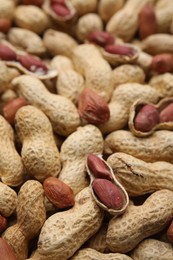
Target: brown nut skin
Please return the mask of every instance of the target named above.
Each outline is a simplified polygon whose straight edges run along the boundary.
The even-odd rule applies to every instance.
[[[168,72],[172,72],[173,70],[173,55],[168,53],[163,53],[165,54],[159,54],[155,56],[152,58],[151,69],[152,70],[160,74]]]
[[[1,215],[0,216],[0,235],[7,227],[7,219]]]
[[[136,130],[143,132],[147,132],[153,129],[159,122],[159,112],[156,107],[155,107],[151,105],[144,105],[138,112],[134,120],[134,126]]]
[[[65,209],[73,206],[75,202],[74,199],[74,197],[72,189],[66,184],[60,180],[55,177],[49,177],[44,181],[43,186],[45,193],[46,197],[59,209]]]
[[[173,121],[173,103],[170,104],[160,112],[160,123]]]
[[[1,260],[17,260],[17,259],[11,247],[7,242],[5,239],[0,238],[0,248],[1,256]]]
[[[9,29],[10,29],[12,24],[11,20],[10,20],[6,18],[0,18],[0,32],[7,33],[8,33]]]
[[[101,178],[111,180],[112,178],[111,174],[107,166],[102,159],[100,159],[97,155],[93,154],[89,154],[87,157],[87,165],[90,171],[91,171],[95,178]]]
[[[119,44],[115,45],[114,44],[112,45],[108,45],[105,47],[105,51],[113,54],[125,55],[129,56],[133,56],[135,53],[134,54],[134,49],[130,47],[123,45],[125,46],[121,45],[117,45]]]
[[[104,179],[96,178],[92,183],[92,187],[95,193],[101,202],[107,207],[111,209],[115,209],[116,210],[121,209],[124,205],[124,195],[120,188],[110,181],[106,179]]]
[[[11,61],[15,61],[17,59],[17,55],[12,49],[7,46],[3,44],[0,44],[0,60]]]
[[[166,232],[167,237],[169,241],[169,242],[173,243],[173,220],[172,220]]]
[[[3,114],[6,120],[11,124],[15,123],[14,122],[15,115],[18,109],[22,107],[23,106],[28,105],[28,103],[23,97],[19,97],[10,101],[6,104],[4,105],[3,110]]]
[[[102,47],[107,46],[105,45],[110,45],[114,43],[115,39],[110,33],[102,31],[96,31],[89,33],[89,35],[87,37],[87,39],[91,42],[96,44]]]
[[[142,9],[139,14],[139,30],[140,38],[143,39],[149,36],[150,35],[155,34],[157,31],[157,24],[155,10],[154,11],[154,6],[148,3]]]
[[[104,98],[97,94],[96,92],[89,88],[85,88],[81,93],[79,96],[78,105],[78,110],[81,117],[85,119],[90,123],[97,124],[102,124],[108,121],[110,116],[110,113],[109,108]]]

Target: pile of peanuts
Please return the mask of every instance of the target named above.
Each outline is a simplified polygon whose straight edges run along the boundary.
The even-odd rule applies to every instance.
[[[0,0],[0,260],[7,260],[133,260],[173,260],[173,4],[172,0]]]

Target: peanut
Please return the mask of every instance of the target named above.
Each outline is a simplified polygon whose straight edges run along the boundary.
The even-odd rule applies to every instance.
[[[149,100],[154,103],[158,101],[159,97],[159,95],[156,90],[152,88],[148,85],[144,85],[136,83],[127,83],[125,84],[119,85],[114,91],[110,103],[108,104],[110,111],[110,119],[104,124],[99,126],[99,127],[103,133],[109,133],[116,130],[121,129],[127,125],[128,120],[128,116],[129,110],[131,106],[135,100],[142,97],[144,99],[149,101]]]
[[[132,260],[132,258],[124,254],[117,253],[113,253],[105,254],[99,252],[93,249],[89,248],[85,248],[76,252],[74,256],[71,258],[69,259],[74,260],[81,260],[85,259],[90,260],[96,259],[105,260]]]
[[[14,141],[14,132],[12,128],[8,122],[3,118],[5,117],[0,116],[0,137],[1,135],[0,141],[0,145],[1,149],[0,150],[0,166],[1,178],[2,182],[10,186],[17,186],[23,182],[23,179],[24,169],[21,157],[20,157],[15,148]]]
[[[85,2],[82,0],[71,0],[72,5],[73,5],[76,10],[77,14],[80,16],[84,15],[88,13],[94,13],[96,11],[98,2],[97,0],[85,0]]]
[[[152,60],[151,67],[152,70],[160,74],[162,73],[171,72],[173,71],[173,55],[171,54],[159,54],[155,56],[154,56]]]
[[[0,243],[1,259],[4,260],[8,260],[6,259],[11,260],[17,260],[17,258],[16,258],[14,253],[11,247],[4,239],[0,238]]]
[[[143,132],[147,132],[152,130],[159,122],[159,112],[154,106],[150,105],[143,105],[141,109],[140,108],[136,115],[134,119],[134,126],[136,130]]]
[[[8,33],[8,32],[12,25],[11,22],[12,21],[6,18],[0,18],[0,32],[7,33]]]
[[[60,172],[61,166],[59,152],[57,148],[54,140],[52,127],[49,120],[43,112],[35,107],[27,105],[21,108],[17,111],[15,118],[15,127],[20,140],[22,144],[21,156],[25,167],[28,173],[35,177],[37,179],[41,181],[45,179],[46,177],[51,176],[58,176],[59,172]]]
[[[171,223],[168,228],[166,234],[168,239],[170,243],[173,243],[173,221],[171,221]]]
[[[68,208],[73,206],[74,204],[73,192],[71,188],[63,182],[58,179],[55,177],[49,177],[44,180],[43,186],[45,193],[45,194],[50,201],[59,209],[63,209]]]
[[[80,93],[78,103],[78,110],[81,117],[82,118],[86,120],[90,123],[98,125],[98,124],[102,124],[109,120],[110,114],[110,112],[107,104],[104,99],[91,89],[90,88],[86,88]]]
[[[168,122],[173,121],[173,103],[170,104],[163,109],[160,113],[160,121],[161,123],[166,122]]]
[[[100,0],[98,8],[98,12],[101,17],[103,21],[107,22],[116,12],[122,8],[125,2],[124,0],[120,0],[116,1],[112,0]]]
[[[50,93],[45,86],[40,80],[31,76],[23,75],[18,77],[13,80],[13,85],[16,90],[31,104],[36,106],[42,110],[49,118],[51,122],[56,133],[66,136],[75,131],[80,124],[79,115],[76,108],[72,102],[66,98],[62,96]]]
[[[107,102],[110,98],[112,94],[113,88],[112,75],[112,71],[110,65],[104,60],[99,51],[94,45],[88,44],[82,44],[74,49],[72,59],[74,63],[75,67],[76,70],[83,75],[85,79],[85,83],[86,87],[92,88],[95,91],[100,95],[103,96]]]
[[[172,171],[173,165],[167,162],[159,161],[151,163],[150,162],[146,162],[131,155],[121,152],[117,152],[112,154],[108,157],[107,162],[112,169],[116,177],[120,182],[126,190],[130,196],[139,196],[144,194],[151,193],[158,190],[167,188],[173,191],[172,178],[173,178]]]
[[[130,255],[134,260],[139,260],[137,259],[144,260],[148,259],[155,260],[155,259],[162,260],[171,259],[173,256],[173,251],[172,246],[168,243],[154,239],[150,238],[148,238],[139,243],[135,249],[134,249]]]
[[[85,166],[88,153],[102,153],[103,149],[103,138],[98,128],[92,125],[85,125],[87,126],[77,128],[77,131],[68,136],[66,140],[62,143],[60,155],[62,162],[62,169],[59,176],[59,179],[64,182],[72,188],[75,195],[90,183],[86,177],[86,171]]]
[[[1,182],[0,183],[0,198],[1,196],[0,205],[0,215],[1,213],[4,217],[8,217],[14,213],[17,205],[17,195],[15,191],[7,185]]]
[[[6,45],[2,44],[0,44],[0,58],[1,60],[10,61],[15,61],[17,58],[17,56],[15,52]]]
[[[41,6],[43,4],[44,0],[22,0],[22,4],[27,5],[32,5]]]
[[[165,74],[153,76],[150,81],[149,83],[158,93],[159,91],[159,94],[161,98],[166,97],[171,97],[173,94],[173,88],[172,83],[173,75],[170,73],[163,73]]]
[[[13,249],[18,260],[22,260],[26,258],[28,254],[28,242],[33,238],[38,235],[41,228],[44,223],[46,218],[44,205],[43,200],[43,189],[41,184],[37,181],[33,180],[28,180],[30,181],[25,182],[20,189],[18,196],[17,207],[16,212],[17,210],[17,223],[10,227],[6,229],[6,230],[3,234],[3,238],[8,242]]]
[[[103,212],[96,204],[91,195],[90,191],[88,187],[87,187],[77,194],[75,198],[75,206],[67,211],[61,212],[56,213],[47,219],[44,224],[40,233],[38,241],[38,247],[34,256],[33,255],[33,259],[45,259],[49,260],[60,259],[66,259],[72,256],[88,238],[90,238],[100,227],[104,216]],[[61,236],[58,235],[61,233]]]
[[[149,4],[146,4],[141,10],[139,14],[139,30],[140,38],[143,39],[144,39],[151,35],[156,33],[157,31],[157,21],[155,11],[153,6]]]
[[[173,134],[171,131],[167,130],[162,130],[154,132],[153,135],[146,137],[142,138],[136,137],[129,131],[125,130],[120,130],[110,133],[105,139],[105,150],[104,148],[105,153],[110,154],[114,152],[123,152],[131,155],[148,162],[163,161],[169,162],[172,163],[173,159],[171,155],[173,147],[171,142]]]
[[[148,197],[142,205],[138,206],[130,205],[127,211],[123,214],[121,218],[114,217],[110,220],[107,233],[106,241],[109,248],[112,252],[116,252],[125,253],[135,248],[139,242],[140,242],[145,238],[157,233],[163,229],[169,222],[172,218],[173,206],[173,192],[165,189],[165,190],[156,191]],[[145,215],[145,218],[142,217]]]

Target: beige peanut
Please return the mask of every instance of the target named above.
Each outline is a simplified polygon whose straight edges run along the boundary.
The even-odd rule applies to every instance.
[[[13,214],[16,208],[17,204],[17,195],[15,191],[7,185],[1,182],[0,183],[0,215],[1,213],[4,217],[8,217]]]
[[[116,0],[118,1],[112,0],[100,0],[98,7],[98,12],[103,21],[107,22],[116,12],[122,8],[125,2],[125,0]]]
[[[101,253],[93,249],[89,248],[83,248],[85,249],[81,249],[77,252],[75,254],[70,260],[81,260],[85,259],[90,260],[98,259],[103,260],[132,260],[132,258],[124,254],[116,253],[109,253],[107,254]]]
[[[103,138],[101,133],[98,128],[92,125],[88,125],[78,128],[75,132],[68,136],[66,140],[63,143],[61,147],[60,156],[62,163],[62,169],[60,173],[59,178],[73,189],[74,195],[80,191],[87,186],[88,186],[89,182],[85,168],[87,155],[90,153],[102,153],[103,149]]]
[[[27,100],[28,100],[30,104],[34,105],[42,110],[49,118],[52,124],[53,128],[55,132],[61,135],[66,136],[75,131],[80,124],[80,120],[79,115],[75,106],[70,100],[62,96],[50,93],[45,86],[40,80],[31,76],[23,75],[18,77],[13,80],[13,85],[17,92],[18,92]]]
[[[98,2],[98,0],[84,0],[86,1],[80,0],[71,0],[71,2],[75,9],[76,9],[77,15],[81,16],[85,14],[93,12],[93,14],[96,10]]]
[[[161,75],[156,75],[151,78],[149,83],[158,93],[159,91],[159,94],[161,98],[168,97],[172,97],[173,93],[173,88],[172,83],[171,83],[173,79],[173,75],[170,73],[165,73]]]
[[[116,152],[118,153],[114,153],[108,157],[107,162],[113,170],[116,177],[124,187],[130,196],[139,196],[144,194],[151,193],[157,190],[164,189],[168,189],[173,191],[173,187],[172,183],[173,177],[173,166],[171,163],[160,161],[154,162],[152,163],[146,162],[128,154],[122,152],[120,153]]]
[[[173,249],[171,245],[171,244],[165,242],[150,238],[144,240],[140,243],[136,247],[132,252],[130,255],[134,260],[139,260],[137,259],[144,260],[148,259],[153,260],[157,259],[160,260],[165,260],[169,259],[171,260],[173,256]]]
[[[74,63],[75,68],[85,79],[85,83],[86,87],[92,88],[92,89],[105,98],[106,101],[108,101],[112,95],[113,87],[112,74],[112,70],[110,66],[106,60],[104,60],[101,54],[98,49],[94,45],[90,44],[82,44],[80,45],[74,49],[72,59]]]
[[[14,133],[13,129],[9,123],[5,120],[3,116],[0,116],[0,148],[1,146],[0,153],[0,170],[1,174],[0,175],[2,182],[10,186],[16,186],[20,185],[23,181],[24,175],[24,169],[21,157],[20,156],[17,152],[15,147],[14,140]]]
[[[118,130],[109,134],[105,139],[105,150],[104,148],[105,153],[110,154],[116,152],[123,152],[131,155],[143,160],[147,162],[164,161],[168,162],[173,163],[172,153],[173,149],[172,141],[173,135],[172,131],[166,130],[162,130],[154,132],[153,135],[146,137],[142,138],[136,137],[129,131],[125,130]]]
[[[25,167],[28,173],[33,176],[38,180],[43,181],[46,177],[51,176],[58,176],[61,168],[60,157],[59,152],[54,139],[53,132],[51,124],[49,120],[43,112],[35,107],[29,105],[19,109],[15,117],[15,127],[20,140],[22,144],[21,156]]]
[[[137,83],[127,83],[125,84],[119,85],[114,91],[110,102],[108,106],[109,106],[110,112],[110,118],[105,124],[101,125],[100,126],[101,131],[104,133],[109,133],[116,130],[121,129],[127,125],[128,120],[128,116],[129,110],[131,106],[135,100],[142,97],[145,100],[149,100],[154,103],[158,101],[159,97],[159,93],[154,89],[148,85],[144,85]]]
[[[3,237],[10,245],[13,249],[18,260],[22,260],[27,258],[28,254],[28,244],[31,239],[35,237],[39,234],[40,230],[44,223],[46,218],[44,203],[44,198],[42,185],[37,181],[33,180],[29,180],[23,184],[19,192],[16,211],[17,211],[17,222],[15,225],[11,226],[3,233]]]
[[[35,254],[29,259],[56,260],[60,259],[64,260],[72,256],[81,246],[86,241],[100,228],[104,215],[102,210],[97,206],[92,196],[88,187],[87,187],[75,196],[75,206],[67,211],[61,212],[56,213],[47,219],[42,228],[38,241],[38,247]]]
[[[14,27],[10,29],[8,33],[8,41],[16,47],[22,50],[34,55],[39,55],[37,56],[44,54],[46,51],[46,49],[41,38],[35,33],[34,32],[24,28],[20,28]]]
[[[109,248],[112,252],[116,252],[125,253],[135,248],[139,242],[141,242],[143,239],[155,234],[162,230],[169,223],[172,218],[173,210],[173,192],[165,189],[157,191],[150,195],[142,205],[138,206],[130,205],[127,211],[123,214],[121,218],[116,218],[114,217],[110,220],[107,233],[106,240],[107,244]]]

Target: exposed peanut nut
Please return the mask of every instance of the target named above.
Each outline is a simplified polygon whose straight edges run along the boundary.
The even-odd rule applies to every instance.
[[[6,45],[2,44],[0,44],[0,58],[1,60],[10,61],[15,61],[17,58],[17,54],[14,52],[16,51],[14,51]]]
[[[114,210],[118,210],[122,208],[124,205],[124,195],[122,191],[114,184],[110,181],[109,180],[96,178],[92,183],[92,187],[96,195],[103,204],[107,207]]]
[[[154,6],[148,3],[142,8],[139,14],[139,30],[140,38],[143,39],[144,39],[149,36],[156,33],[157,31],[157,24],[155,11]]]
[[[135,249],[131,252],[130,257],[131,255],[132,259],[136,260],[140,259],[141,260],[151,259],[152,260],[156,259],[160,260],[165,259],[171,259],[173,254],[173,250],[171,244],[165,242],[150,238],[146,239],[145,239],[137,245]]]
[[[17,57],[17,61],[19,61],[22,65],[23,66],[30,71],[35,72],[33,73],[38,73],[43,74],[47,73],[48,69],[46,65],[41,61],[42,60],[36,57],[37,56],[27,55],[18,55]]]
[[[142,205],[138,206],[130,205],[125,213],[119,218],[114,217],[110,220],[106,240],[107,244],[109,248],[112,252],[117,252],[124,253],[128,252],[136,247],[143,239],[151,236],[157,233],[166,227],[172,218],[173,206],[173,192],[165,189],[165,190],[156,191],[148,197]],[[145,230],[145,232],[141,232],[141,230]],[[145,218],[142,216],[145,215]]]
[[[163,109],[160,113],[160,121],[161,123],[166,122],[168,122],[173,121],[173,103],[170,104]]]
[[[60,180],[54,177],[48,177],[48,178],[44,180],[43,186],[45,193],[46,197],[59,209],[65,209],[74,206],[74,198],[72,189],[70,187]]]
[[[43,112],[35,107],[27,105],[29,106],[24,106],[19,109],[16,114],[15,119],[15,127],[20,140],[22,144],[21,154],[24,165],[28,173],[35,177],[37,180],[43,181],[46,177],[51,176],[58,176],[61,168],[60,158],[58,149],[55,143],[52,127],[49,120]]]
[[[87,37],[87,40],[88,38],[89,42],[94,43],[102,47],[104,47],[104,46],[113,44],[115,40],[113,36],[110,33],[102,31],[95,31],[90,33],[89,33]]]
[[[1,259],[4,260],[8,260],[6,259],[11,260],[17,260],[17,259],[11,247],[7,242],[5,239],[0,238],[0,243]]]
[[[116,253],[106,253],[108,254],[101,253],[96,250],[89,248],[85,248],[77,251],[74,256],[72,256],[71,260],[82,260],[87,258],[89,260],[95,259],[106,260],[132,260],[132,258],[124,254]]]
[[[88,168],[92,174],[93,174],[95,178],[102,178],[110,180],[112,179],[111,173],[110,173],[109,169],[102,159],[100,159],[97,155],[93,154],[89,154],[87,157],[87,164]]]
[[[55,2],[56,3],[52,3],[51,6],[52,10],[59,16],[65,17],[70,15],[70,11],[67,6],[60,4],[59,4]]]
[[[10,22],[12,21],[6,18],[0,18],[0,32],[7,33],[11,27],[12,23]]]
[[[110,114],[110,112],[107,104],[104,99],[91,89],[90,88],[86,88],[80,93],[79,98],[78,105],[78,109],[80,116],[86,120],[90,123],[96,124],[102,124],[109,120]]]
[[[113,54],[125,55],[129,56],[133,56],[134,54],[134,49],[126,46],[124,45],[125,46],[121,45],[108,45],[106,46],[105,47],[105,51]]]
[[[137,113],[134,120],[134,126],[136,130],[143,132],[151,131],[159,122],[159,112],[154,106],[150,105],[146,105],[142,106]]]
[[[3,106],[3,114],[6,120],[11,124],[15,123],[14,122],[15,115],[18,109],[25,105],[28,105],[28,103],[23,97],[19,97],[15,99],[13,99],[7,103]]]
[[[0,216],[0,235],[7,227],[7,219],[1,215]]]
[[[152,70],[160,74],[162,73],[171,72],[173,71],[173,55],[171,54],[159,54],[155,56],[154,56],[152,60],[151,67]]]
[[[173,243],[173,221],[171,221],[171,223],[168,228],[166,234],[169,241],[169,242]]]

